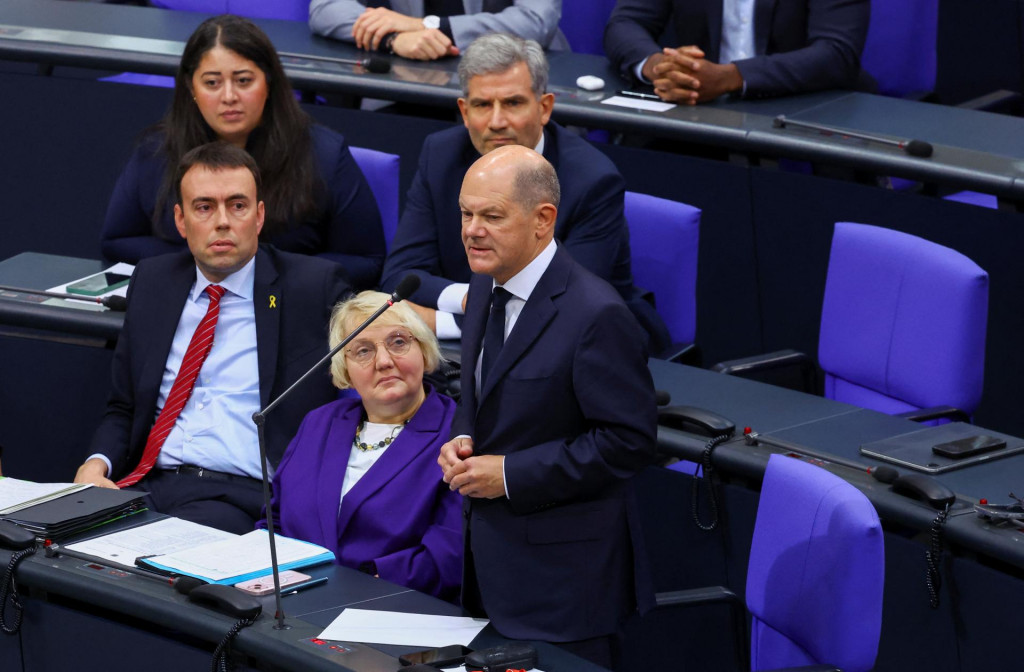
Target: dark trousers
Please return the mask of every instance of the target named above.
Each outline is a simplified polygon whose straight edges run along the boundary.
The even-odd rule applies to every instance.
[[[261,480],[206,471],[202,476],[192,473],[177,473],[154,468],[136,487],[147,492],[145,500],[150,509],[169,515],[237,534],[243,534],[253,530],[256,522],[261,516],[263,502]]]
[[[553,642],[554,645],[579,657],[610,670],[615,670],[620,654],[621,643],[619,635],[613,634],[600,637],[570,642]]]

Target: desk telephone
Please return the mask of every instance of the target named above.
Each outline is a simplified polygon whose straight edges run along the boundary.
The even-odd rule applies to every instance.
[[[731,436],[735,431],[735,424],[726,418],[711,411],[693,406],[678,405],[660,408],[658,414],[658,424],[671,428],[708,437]]]

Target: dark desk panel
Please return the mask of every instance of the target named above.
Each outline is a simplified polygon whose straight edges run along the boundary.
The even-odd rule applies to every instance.
[[[0,324],[35,330],[50,331],[68,335],[94,336],[112,342],[116,341],[124,320],[124,313],[90,307],[67,307],[74,302],[61,299],[47,299],[42,303],[30,295],[19,295],[21,300],[13,297],[16,293],[0,291]],[[0,262],[0,284],[30,289],[45,290],[77,278],[100,272],[107,266],[100,261],[26,252]]]
[[[601,105],[600,100],[624,85],[604,58],[582,54],[554,53],[551,57],[551,88],[556,94],[555,117],[562,122],[635,132],[725,148],[733,151],[829,162],[856,168],[985,191],[1013,200],[1024,200],[1024,186],[1015,180],[1021,172],[1010,157],[985,153],[1002,139],[983,114],[963,116],[945,108],[926,109],[917,103],[906,103],[897,110],[903,128],[928,129],[927,118],[953,128],[971,127],[951,145],[943,144],[947,133],[940,138],[916,131],[913,136],[936,144],[934,157],[916,160],[897,149],[843,141],[823,141],[820,137],[771,128],[772,120],[778,114],[797,116],[802,111],[815,110],[827,100],[852,113],[843,117],[852,130],[871,128],[877,110],[850,104],[850,93],[836,92],[762,101],[721,102],[695,107],[684,106],[657,113]],[[0,9],[0,58],[171,74],[184,42],[203,15],[144,8],[48,0],[8,0]],[[294,55],[285,66],[296,87],[449,107],[458,95],[454,59],[422,64],[395,59],[396,69],[388,75],[365,74],[360,67],[332,62],[332,58],[358,58],[359,52],[350,45],[310,35],[304,23],[258,19],[281,52]],[[608,82],[604,92],[586,92],[574,87],[577,75],[597,74]],[[1024,120],[1007,120],[1001,124],[1019,133],[1024,127]]]
[[[907,420],[771,386],[701,370],[652,360],[650,366],[657,386],[672,393],[672,403],[692,405],[711,409],[735,421],[739,432],[747,425],[766,438],[766,444],[752,446],[739,437],[715,449],[716,465],[757,484],[771,454],[806,449],[806,455],[822,457],[817,462],[856,485],[870,498],[882,518],[919,530],[928,530],[937,512],[926,505],[893,493],[890,487],[868,477],[867,468],[887,464],[859,454],[860,444],[920,430],[922,426]],[[1024,569],[1024,531],[1013,526],[990,525],[973,514],[973,503],[984,497],[994,502],[1009,502],[1008,493],[1020,488],[1020,474],[1024,472],[1024,456],[1016,456],[936,475],[935,479],[960,495],[947,527],[947,539],[967,549]],[[659,443],[670,447],[672,453],[696,460],[702,451],[704,439],[665,428],[659,431]],[[775,439],[782,447],[766,445]]]
[[[187,661],[209,661],[209,652],[235,622],[232,618],[193,604],[166,584],[132,575],[119,576],[87,567],[84,561],[66,557],[48,558],[39,553],[21,564],[16,575],[20,592],[27,597],[23,635],[25,671],[57,669],[52,665],[68,658],[69,650],[59,646],[59,634],[68,630],[110,645],[89,647],[72,652],[80,669],[95,669],[106,660],[105,669],[132,669],[132,659],[121,655],[126,651],[140,652],[164,662],[176,661],[165,669],[186,669]],[[333,672],[394,672],[399,666],[396,656],[421,647],[365,644],[345,642],[343,653],[311,642],[345,607],[441,615],[463,615],[459,607],[336,564],[310,568],[311,575],[330,577],[327,585],[282,598],[288,630],[275,629],[273,595],[262,598],[263,614],[255,624],[241,631],[232,649],[274,669]],[[536,642],[543,668],[551,672],[599,672],[603,669],[579,659],[551,645]],[[472,648],[484,648],[508,642],[489,627],[475,639]],[[0,661],[14,649],[0,641]],[[0,560],[5,566],[10,554],[0,549]]]

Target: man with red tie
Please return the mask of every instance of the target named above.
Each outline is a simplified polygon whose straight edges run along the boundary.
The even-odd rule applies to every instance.
[[[186,153],[178,167],[175,222],[190,250],[141,261],[130,282],[125,322],[114,356],[112,389],[105,416],[94,437],[91,455],[79,469],[74,480],[111,488],[136,486],[147,491],[151,509],[238,533],[252,530],[262,505],[261,471],[256,428],[250,417],[289,386],[327,351],[327,324],[332,306],[350,291],[341,267],[326,260],[285,253],[258,244],[264,218],[258,167],[245,150],[223,143],[210,143]],[[326,373],[302,386],[266,419],[268,460],[275,465],[307,411],[335,398]]]

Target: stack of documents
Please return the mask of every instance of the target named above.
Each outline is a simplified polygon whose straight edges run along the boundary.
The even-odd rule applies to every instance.
[[[137,564],[142,567],[170,575],[183,575],[195,577],[210,583],[232,584],[267,575],[272,571],[267,530],[256,530],[246,534],[189,548],[177,552],[140,559]],[[275,535],[278,564],[280,570],[296,569],[334,561],[335,557],[330,550],[308,542]]]
[[[0,481],[0,516],[7,515],[36,504],[43,503],[92,486],[88,484],[58,483],[39,483],[6,477],[2,477]]]
[[[0,518],[7,520],[47,539],[60,540],[99,525],[118,519],[142,509],[142,493],[70,484],[40,484],[8,478],[0,478]]]

